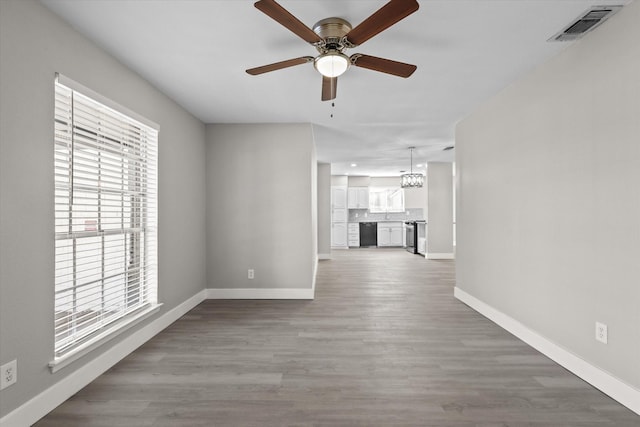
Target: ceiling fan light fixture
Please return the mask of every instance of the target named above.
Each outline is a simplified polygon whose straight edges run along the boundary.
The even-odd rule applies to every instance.
[[[314,66],[319,73],[326,77],[333,78],[341,75],[350,67],[350,59],[345,55],[336,51],[323,53],[314,59]]]

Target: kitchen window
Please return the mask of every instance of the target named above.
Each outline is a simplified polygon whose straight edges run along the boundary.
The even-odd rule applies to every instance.
[[[55,126],[54,149],[55,191],[55,358],[64,358],[104,339],[157,307],[157,150],[158,126],[132,116],[134,114],[59,74],[55,82]]]
[[[404,201],[404,190],[399,187],[370,187],[369,192],[369,211],[375,213],[400,212],[405,212]]]

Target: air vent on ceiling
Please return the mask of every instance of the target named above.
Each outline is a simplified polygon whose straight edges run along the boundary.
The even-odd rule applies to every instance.
[[[594,6],[579,17],[561,31],[549,39],[549,41],[572,41],[580,38],[590,31],[594,29],[620,10],[623,6],[619,5],[614,6]]]

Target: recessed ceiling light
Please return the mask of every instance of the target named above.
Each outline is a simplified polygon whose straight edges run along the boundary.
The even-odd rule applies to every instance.
[[[415,166],[419,167],[423,167],[423,164],[418,164]]]
[[[355,163],[351,163],[350,167],[351,165],[351,167],[355,167],[358,165]]]

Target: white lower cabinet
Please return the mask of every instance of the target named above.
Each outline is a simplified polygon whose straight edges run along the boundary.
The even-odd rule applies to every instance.
[[[378,222],[377,234],[378,246],[381,247],[387,246],[388,247],[401,247],[403,244],[403,226],[401,222]]]
[[[347,247],[347,222],[338,222],[336,223],[332,223],[331,238],[331,247]]]
[[[348,246],[351,247],[359,247],[360,245],[359,227],[359,223],[349,223],[348,226]]]
[[[403,229],[401,224],[400,226],[396,227],[390,228],[390,245],[393,246],[403,246]]]

